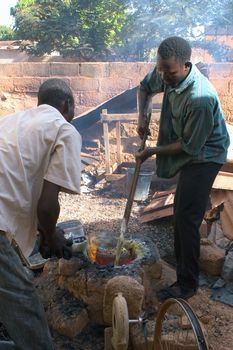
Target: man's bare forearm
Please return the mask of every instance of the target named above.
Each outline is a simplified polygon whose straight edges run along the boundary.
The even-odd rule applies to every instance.
[[[148,148],[148,152],[151,153],[151,156],[155,154],[162,155],[175,155],[180,153],[183,152],[182,145],[181,146],[181,141],[178,141],[170,144],[153,147]]]
[[[153,147],[147,147],[142,151],[135,154],[136,159],[141,160],[139,161],[143,162],[147,159],[156,154],[157,155],[175,155],[183,152],[182,148],[181,141],[177,141],[177,142],[171,144]]]
[[[151,104],[152,98],[152,96],[148,95],[148,93],[143,90],[142,91],[139,87],[138,92],[138,99],[139,117],[139,123],[144,121],[146,115]]]
[[[56,225],[58,217],[59,217],[60,207],[58,199],[59,190],[59,186],[53,184],[46,181],[44,181],[44,184],[40,199],[39,199],[37,211],[38,219],[39,223],[39,227],[43,234],[45,239],[49,241],[54,237],[52,237],[55,233]]]

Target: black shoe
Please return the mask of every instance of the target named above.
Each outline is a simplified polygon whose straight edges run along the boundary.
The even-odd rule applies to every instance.
[[[157,296],[158,300],[162,302],[170,298],[176,298],[187,299],[191,297],[196,294],[197,290],[197,288],[189,288],[183,287],[177,282],[176,282],[169,287],[162,289],[157,292]]]

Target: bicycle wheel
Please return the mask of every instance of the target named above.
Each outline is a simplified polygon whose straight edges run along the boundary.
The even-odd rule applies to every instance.
[[[192,309],[188,303],[181,299],[174,299],[172,298],[165,301],[160,307],[156,321],[154,337],[154,345],[153,350],[208,350],[207,342],[206,342],[203,330],[197,317]]]

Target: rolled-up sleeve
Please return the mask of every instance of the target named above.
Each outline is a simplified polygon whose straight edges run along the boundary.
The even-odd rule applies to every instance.
[[[44,178],[46,180],[62,187],[62,191],[70,193],[80,193],[81,167],[81,137],[77,130],[73,126],[68,124],[64,124],[60,129],[58,133],[53,152],[51,156],[48,168]]]
[[[212,131],[214,126],[214,121],[213,112],[209,105],[204,106],[200,107],[194,109],[188,113],[186,119],[185,117],[185,122],[183,131],[183,135],[181,141],[182,145],[182,149],[188,154],[193,156],[197,156],[201,151]]]

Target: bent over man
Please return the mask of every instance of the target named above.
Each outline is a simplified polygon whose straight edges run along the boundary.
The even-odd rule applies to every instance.
[[[28,278],[18,256],[11,245],[12,240],[15,240],[25,256],[29,256],[33,249],[35,244],[37,228],[39,225],[42,238],[42,243],[40,250],[43,256],[71,257],[71,252],[63,235],[56,231],[56,225],[60,210],[58,199],[59,192],[80,193],[81,161],[80,157],[81,147],[81,138],[78,132],[70,123],[74,115],[74,100],[72,92],[65,82],[59,79],[49,79],[41,85],[38,95],[38,107],[7,116],[0,119],[0,250],[0,320],[6,328],[13,342],[0,344],[0,349],[35,350],[52,350],[53,346],[43,309],[32,283]]]
[[[179,178],[174,201],[174,249],[175,247],[177,281],[169,287],[159,291],[158,296],[162,301],[170,297],[187,299],[196,293],[198,286],[198,278],[199,274],[198,263],[200,248],[200,241],[199,228],[203,219],[212,185],[219,170],[226,160],[229,139],[220,103],[215,89],[204,75],[190,62],[191,48],[187,41],[179,37],[169,37],[162,42],[158,48],[157,63],[153,71],[142,80],[139,90],[139,112],[138,133],[141,138],[146,131],[146,125],[147,107],[153,95],[157,93],[164,92],[160,121],[159,133],[156,147],[147,148],[136,156],[143,161],[156,153],[156,170],[158,177],[171,178],[179,172]]]

